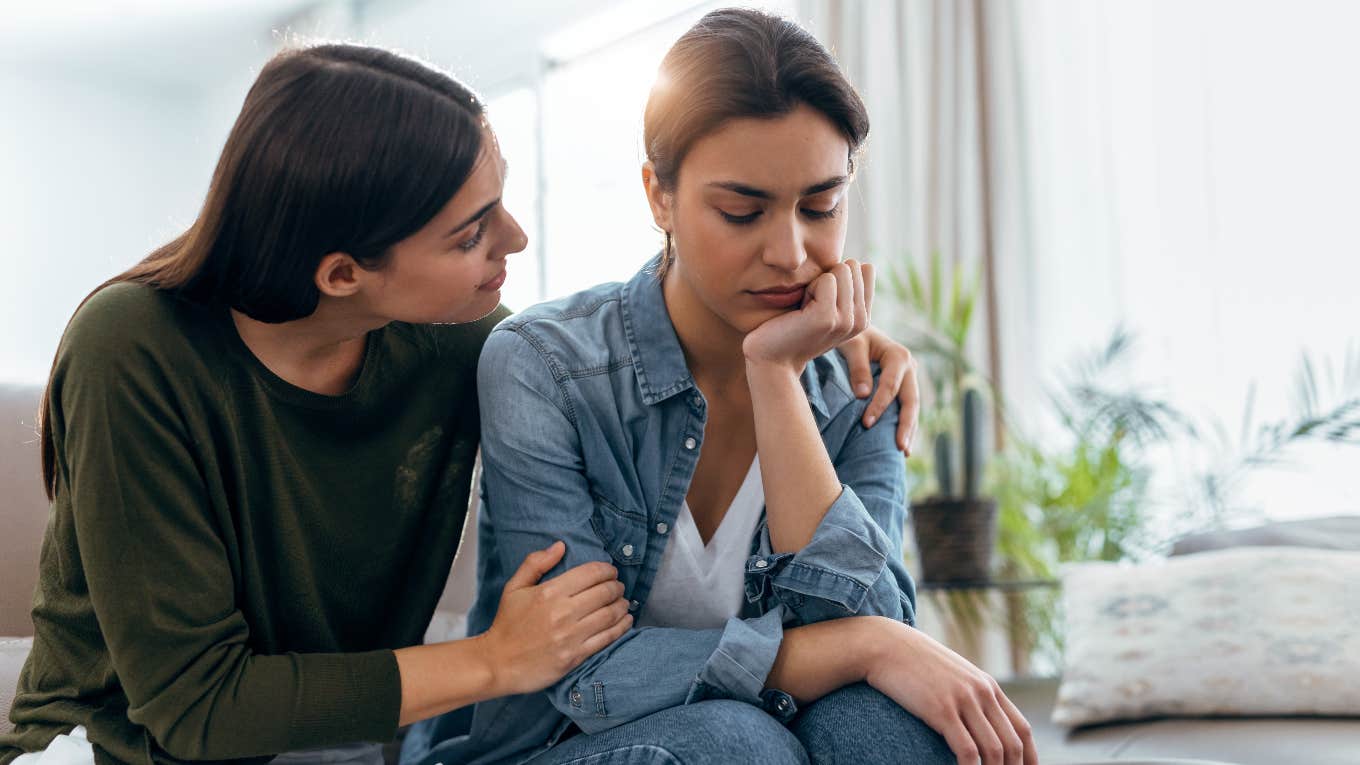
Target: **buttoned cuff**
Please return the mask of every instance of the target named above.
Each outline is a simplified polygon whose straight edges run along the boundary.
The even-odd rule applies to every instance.
[[[702,669],[685,703],[689,703],[712,698],[728,698],[764,707],[763,695],[765,682],[775,662],[783,637],[783,608],[778,608],[757,618],[749,619],[732,618],[728,620],[717,646]]]
[[[809,597],[835,604],[849,616],[859,612],[872,586],[883,574],[891,542],[874,521],[852,489],[842,484],[842,493],[828,509],[808,544],[796,553],[783,553],[749,558],[746,567],[746,592],[748,600],[756,602],[771,594],[796,613]],[[767,539],[763,549],[770,549]]]

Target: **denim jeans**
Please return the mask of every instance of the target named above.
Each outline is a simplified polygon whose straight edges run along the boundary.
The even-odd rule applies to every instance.
[[[956,760],[942,737],[897,704],[863,683],[840,689],[807,706],[787,727],[752,705],[726,700],[712,700],[674,707],[594,735],[579,734],[530,760],[527,765],[725,765],[732,763],[839,765],[953,765]]]

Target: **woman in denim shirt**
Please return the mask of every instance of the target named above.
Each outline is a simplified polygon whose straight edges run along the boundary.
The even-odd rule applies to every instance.
[[[646,110],[644,187],[666,249],[626,284],[608,284],[531,309],[500,324],[485,344],[479,370],[484,470],[478,601],[469,620],[473,634],[492,623],[500,590],[523,555],[561,538],[567,555],[545,578],[590,561],[613,563],[638,625],[544,691],[489,701],[411,730],[402,755],[407,763],[784,762],[1038,762],[1028,725],[991,678],[914,628],[914,586],[900,559],[907,490],[901,454],[892,440],[897,408],[884,412],[882,428],[863,427],[864,403],[851,393],[846,365],[832,348],[865,329],[873,292],[873,267],[842,258],[852,162],[869,129],[863,104],[823,47],[792,23],[751,10],[710,13],[675,44],[663,63]],[[737,524],[743,548],[712,561],[737,589],[686,593],[677,551],[717,545],[728,524]],[[765,512],[738,513],[755,496]]]

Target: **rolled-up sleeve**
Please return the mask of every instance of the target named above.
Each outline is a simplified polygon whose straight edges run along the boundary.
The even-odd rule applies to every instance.
[[[497,574],[480,582],[483,598],[494,598],[527,554],[560,539],[566,543],[565,557],[543,580],[554,578],[568,569],[592,561],[614,562],[591,521],[600,509],[590,487],[571,400],[564,388],[567,375],[556,372],[553,360],[533,340],[512,329],[500,327],[487,340],[479,366],[479,391],[482,421],[484,523],[489,524]],[[763,690],[782,641],[784,609],[780,608],[754,619],[730,619],[723,628],[700,630],[649,627],[632,629],[545,690],[553,705],[587,733],[595,733],[674,706],[711,698],[729,698],[764,707],[779,703]]]
[[[841,411],[829,426],[848,430],[842,448],[833,457],[833,464],[842,484],[842,492],[827,510],[808,544],[796,552],[751,556],[746,565],[746,588],[748,600],[787,607],[795,623],[806,624],[855,615],[877,615],[915,624],[915,588],[903,561],[903,536],[906,520],[906,466],[894,443],[899,406],[894,402],[871,429],[859,424],[864,402],[857,402]],[[768,527],[764,527],[758,544],[761,551],[771,550]]]

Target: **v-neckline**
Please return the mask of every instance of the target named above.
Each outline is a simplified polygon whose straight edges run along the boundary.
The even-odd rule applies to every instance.
[[[682,501],[680,532],[688,537],[686,548],[692,560],[700,570],[708,571],[712,563],[712,554],[723,535],[732,533],[732,509],[749,496],[760,482],[758,453],[753,459],[741,484],[724,512],[723,516],[709,540],[705,543],[698,529],[687,500]]]

